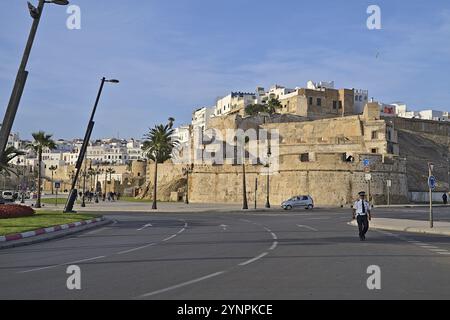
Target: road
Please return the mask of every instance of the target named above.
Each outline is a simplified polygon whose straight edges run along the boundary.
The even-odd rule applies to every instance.
[[[450,299],[450,239],[446,237],[370,230],[367,242],[359,242],[355,227],[349,226],[349,209],[316,209],[312,211],[300,210],[287,213],[277,210],[262,212],[163,213],[110,212],[104,214],[115,222],[105,227],[53,241],[0,251],[0,299],[242,299]],[[426,217],[426,208],[400,209],[377,209],[376,215],[386,217]],[[70,264],[81,267],[81,290],[68,290],[66,286],[68,275],[65,271]],[[381,271],[381,290],[369,290],[366,284],[368,277],[367,268],[373,265],[379,266]],[[440,218],[446,219],[448,208],[440,208],[435,210]]]

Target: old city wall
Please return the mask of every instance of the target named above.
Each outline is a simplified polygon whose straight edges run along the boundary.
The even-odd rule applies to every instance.
[[[324,205],[337,206],[350,204],[357,196],[357,192],[364,191],[369,192],[369,185],[366,181],[364,169],[360,161],[349,163],[342,161],[341,154],[318,154],[315,162],[303,163],[295,163],[289,162],[281,164],[279,172],[270,175],[270,198],[274,205],[278,205],[284,200],[295,195],[309,194],[313,197],[317,205]],[[190,200],[194,202],[225,202],[238,203],[242,202],[242,165],[202,166],[196,166],[189,182]],[[406,176],[404,163],[398,160],[394,160],[390,163],[382,162],[382,156],[366,155],[372,162],[371,168],[372,180],[370,189],[374,202],[380,204],[386,202],[386,183],[388,179],[392,181],[391,194],[391,203],[398,203],[405,202],[407,198]],[[249,201],[253,203],[255,196],[255,182],[257,177],[257,202],[261,203],[265,202],[267,186],[265,168],[261,166],[254,166],[246,165],[246,183]]]

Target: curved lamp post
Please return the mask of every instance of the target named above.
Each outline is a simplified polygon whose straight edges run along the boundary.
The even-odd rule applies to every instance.
[[[23,92],[28,75],[28,71],[26,69],[33,44],[45,4],[68,5],[70,1],[64,0],[52,0],[48,1],[44,0],[40,0],[37,8],[33,6],[29,1],[28,3],[28,7],[30,14],[33,19],[33,23],[29,35],[20,65],[18,71],[14,85],[2,124],[0,131],[0,158],[2,157],[11,131],[18,108]]]
[[[93,129],[95,123],[94,120],[95,113],[103,90],[104,85],[106,82],[115,84],[119,83],[119,80],[113,79],[107,80],[104,76],[101,80],[100,87],[97,96],[91,115],[86,131],[82,147],[81,147],[76,166],[76,172],[72,184],[71,190],[65,206],[64,213],[69,213],[73,212],[73,206],[75,202],[77,194],[76,184],[83,162]]]

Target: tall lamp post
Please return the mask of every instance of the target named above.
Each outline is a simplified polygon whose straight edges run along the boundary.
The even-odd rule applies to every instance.
[[[95,113],[102,93],[105,82],[113,83],[116,84],[120,82],[115,79],[107,80],[104,76],[101,80],[101,84],[97,96],[87,128],[84,139],[83,144],[81,148],[76,166],[76,172],[72,182],[71,190],[65,206],[64,213],[68,213],[73,212],[73,206],[76,200],[77,192],[76,185],[78,178],[90,139],[93,129],[95,123],[94,120]]]
[[[2,158],[14,121],[22,95],[28,75],[28,71],[26,69],[33,44],[45,4],[50,3],[60,5],[68,5],[70,1],[64,0],[54,0],[48,1],[44,0],[40,0],[37,8],[33,6],[29,1],[28,6],[33,22],[19,68],[11,95],[5,114],[0,131],[0,158]]]
[[[432,163],[428,163],[429,175],[428,175],[429,195],[429,212],[430,228],[433,228],[434,226],[433,215],[433,197],[432,199],[433,194],[433,190],[434,186],[432,184],[433,174],[434,164]]]
[[[189,173],[190,175],[193,171],[194,164],[191,164],[184,168],[183,167],[183,172],[186,177],[187,180],[186,187],[185,204],[189,204]]]
[[[86,207],[85,198],[86,190],[86,186],[87,168],[87,160],[85,157],[84,162],[83,179],[83,187],[82,202],[81,207]]]
[[[267,165],[267,171],[266,192],[267,192],[266,197],[266,202],[265,206],[266,208],[270,208],[270,184],[269,186],[270,180],[270,161],[271,153],[270,146],[267,153],[268,162]]]

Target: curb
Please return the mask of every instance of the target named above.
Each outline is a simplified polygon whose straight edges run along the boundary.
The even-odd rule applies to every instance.
[[[371,224],[370,223],[370,228],[374,229],[390,231],[406,232],[411,233],[422,234],[433,235],[450,236],[450,231],[441,231],[434,229],[427,229],[412,227],[406,227],[384,226],[379,226]],[[356,226],[357,226],[356,222],[352,221],[347,223],[349,224],[347,225]]]
[[[13,234],[5,236],[0,236],[0,242],[5,242],[19,240],[45,234],[53,233],[54,232],[73,228],[100,222],[104,220],[104,217],[88,220],[66,224],[45,228],[35,230],[26,232]]]

